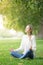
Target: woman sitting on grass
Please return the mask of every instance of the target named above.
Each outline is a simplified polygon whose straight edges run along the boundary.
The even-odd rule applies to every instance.
[[[27,25],[25,30],[26,34],[26,35],[23,36],[20,47],[19,48],[14,50],[15,49],[11,49],[10,51],[12,56],[20,59],[24,58],[28,58],[33,59],[34,58],[34,54],[36,50],[36,44],[35,35],[32,35],[32,29],[31,25]],[[24,51],[23,52],[21,55],[20,51]]]

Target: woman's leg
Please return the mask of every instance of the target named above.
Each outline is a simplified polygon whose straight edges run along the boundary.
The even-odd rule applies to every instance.
[[[34,51],[30,50],[29,51],[25,53],[25,54],[20,57],[20,59],[27,58],[33,59],[34,57],[33,52]]]
[[[12,51],[11,54],[13,57],[19,58],[24,54],[21,54],[16,51]]]
[[[34,57],[33,51],[31,49],[28,53],[28,57],[31,59],[35,58]]]
[[[24,54],[20,57],[21,59],[30,57],[30,50]]]
[[[31,50],[29,51],[25,54],[21,54],[16,51],[13,51],[12,50],[11,55],[17,58],[24,59],[22,58],[27,58],[27,57],[31,59],[33,59],[34,58],[33,51]]]

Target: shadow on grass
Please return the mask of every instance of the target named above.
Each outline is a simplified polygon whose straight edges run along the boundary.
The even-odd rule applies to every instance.
[[[42,61],[43,57],[37,57],[34,59],[41,59]]]

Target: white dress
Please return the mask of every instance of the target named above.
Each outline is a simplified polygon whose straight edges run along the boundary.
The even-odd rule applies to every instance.
[[[24,35],[21,42],[20,46],[17,50],[16,48],[16,51],[22,51],[23,49],[23,54],[24,54],[29,51],[31,46],[32,46],[32,49],[34,53],[36,50],[36,42],[35,35],[31,35],[31,41],[28,35]]]

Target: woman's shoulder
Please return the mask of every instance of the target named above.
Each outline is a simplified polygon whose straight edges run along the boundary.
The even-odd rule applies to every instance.
[[[35,38],[35,35],[32,35],[32,38]]]
[[[23,34],[23,37],[27,37],[26,33],[24,36]],[[32,38],[36,37],[34,36],[36,35],[32,35]]]
[[[25,33],[22,38],[27,38],[27,35]]]
[[[25,34],[26,35],[23,35],[22,39],[27,38],[29,37]],[[30,38],[34,39],[35,37],[35,35],[31,35],[33,36]]]
[[[26,39],[26,35],[23,35],[22,38],[22,40],[25,40]]]

